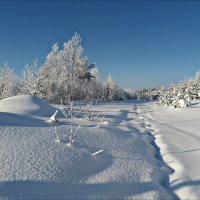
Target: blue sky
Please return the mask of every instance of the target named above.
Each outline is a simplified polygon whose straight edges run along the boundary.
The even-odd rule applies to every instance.
[[[36,57],[42,64],[52,45],[56,42],[61,45],[70,38],[76,31],[82,36],[82,44],[91,63],[95,62],[100,70],[102,78],[105,78],[110,72],[114,79],[118,83],[123,87],[131,87],[135,88],[152,87],[159,85],[168,85],[173,82],[175,83],[184,78],[192,76],[200,67],[200,2],[196,1],[89,1],[7,1],[0,1],[0,63],[7,61],[9,65],[15,68],[18,73],[21,71],[25,63],[31,63]]]

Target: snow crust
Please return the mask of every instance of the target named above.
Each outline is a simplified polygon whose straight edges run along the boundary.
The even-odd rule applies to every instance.
[[[74,143],[70,146],[65,143],[55,143],[55,125],[46,122],[55,111],[55,108],[37,97],[25,96],[19,96],[0,101],[0,161],[0,197],[4,199],[171,199],[175,198],[174,193],[167,188],[168,178],[171,170],[162,160],[151,133],[147,131],[143,119],[140,118],[138,112],[135,108],[135,103],[130,102],[103,104],[97,106],[96,110],[105,115],[105,121],[109,122],[107,126],[96,128],[96,121],[89,121],[76,137]],[[60,118],[60,123],[56,126],[58,133],[66,134],[67,128],[64,118]],[[73,123],[75,127],[77,123],[75,119]]]

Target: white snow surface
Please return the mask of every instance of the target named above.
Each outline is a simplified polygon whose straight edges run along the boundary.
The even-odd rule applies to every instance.
[[[155,103],[150,103],[138,104],[138,113],[141,119],[145,119],[143,124],[150,129],[149,130],[153,135],[157,144],[160,148],[161,155],[167,165],[172,168],[173,172],[170,176],[170,187],[177,195],[180,199],[200,199],[200,100],[198,100],[189,107],[177,109],[174,109],[162,106],[156,106]]]
[[[144,123],[133,102],[109,103],[95,106],[95,110],[106,116],[105,120],[109,122],[107,126],[97,128],[97,121],[87,121],[84,128],[75,136],[75,141],[72,145],[68,145],[64,142],[59,143],[55,142],[56,137],[55,130],[61,135],[67,134],[67,126],[64,118],[58,118],[60,122],[56,125],[47,122],[50,116],[54,113],[56,109],[39,98],[25,95],[10,98],[0,101],[0,195],[1,199],[172,199],[177,198],[168,187],[168,176],[173,172],[162,160],[153,138]],[[190,164],[197,170],[198,160]],[[74,119],[73,126],[76,127],[79,119]],[[198,147],[194,146],[191,150],[195,153]],[[192,135],[191,140],[195,140]]]

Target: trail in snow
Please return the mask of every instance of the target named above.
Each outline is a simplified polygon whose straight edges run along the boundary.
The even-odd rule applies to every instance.
[[[160,198],[165,199],[177,199],[178,197],[174,195],[172,191],[169,187],[169,182],[168,177],[173,171],[169,166],[165,164],[160,154],[159,149],[155,143],[154,138],[151,134],[150,130],[146,126],[143,119],[139,118],[141,117],[137,111],[137,107],[134,106],[135,102],[125,103],[113,104],[109,105],[109,104],[102,106],[101,110],[109,110],[109,112],[113,111],[118,112],[118,116],[116,118],[114,114],[106,115],[110,122],[113,126],[109,128],[121,134],[123,139],[128,132],[131,136],[135,139],[136,143],[132,144],[138,151],[146,157],[153,167],[152,171],[150,172],[153,183],[157,183],[160,189],[162,190]],[[145,170],[142,162],[139,167],[141,171]],[[145,198],[151,198],[151,196],[145,196]],[[120,108],[115,110],[115,107]],[[137,198],[142,198],[141,196]],[[126,165],[128,164],[126,161]],[[145,188],[145,186],[141,188]],[[148,168],[145,169],[148,170]]]
[[[146,126],[145,121],[141,118],[132,102],[128,102],[104,104],[99,105],[95,108],[100,114],[105,115],[105,119],[108,123],[102,124],[100,128],[96,128],[96,121],[88,121],[84,128],[77,135],[72,146],[67,146],[65,142],[56,143],[55,126],[47,122],[50,116],[55,112],[54,108],[40,99],[28,96],[19,96],[0,101],[0,144],[0,197],[8,199],[173,199],[177,197],[166,186],[167,180],[171,170],[161,159],[153,138]],[[67,128],[64,117],[63,119],[60,114],[59,123],[56,128],[58,133],[64,137],[67,132]],[[79,123],[75,118],[72,123],[74,127]]]
[[[199,112],[200,106],[199,102],[195,102],[197,103],[187,108],[177,109],[172,109],[165,107],[155,106],[154,103],[150,103],[144,104],[139,106],[139,112],[142,117],[145,118],[145,123],[149,125],[149,127],[156,138],[156,142],[159,146],[161,150],[162,157],[169,166],[174,169],[174,173],[170,177],[170,186],[173,191],[182,199],[200,199],[200,171],[199,173],[200,165],[200,133],[199,135],[200,121]]]

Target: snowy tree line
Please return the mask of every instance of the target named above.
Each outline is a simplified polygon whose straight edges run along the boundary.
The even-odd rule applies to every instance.
[[[194,77],[183,81],[181,81],[177,84],[174,84],[167,88],[162,87],[158,87],[147,89],[142,89],[138,90],[134,89],[125,89],[126,95],[129,98],[133,99],[152,100],[156,100],[158,105],[163,105],[175,108],[186,107],[190,105],[191,105],[192,101],[194,101],[198,98],[200,98],[200,70],[198,71],[197,71]]]
[[[148,89],[135,90],[135,97],[138,99],[152,100],[156,100],[158,105],[163,105],[175,108],[187,107],[187,106],[191,105],[192,101],[194,101],[199,98],[200,98],[200,70],[198,71],[197,71],[194,77],[181,81],[177,84],[172,84],[169,88],[159,87]]]
[[[198,98],[200,98],[200,71],[198,71],[195,76],[194,78],[191,78],[187,80],[181,81],[180,83],[172,85],[172,86],[166,89],[162,88],[163,89],[159,91],[158,104],[160,105],[164,105],[176,108],[185,107],[191,105],[192,101],[194,101]]]
[[[154,87],[156,88],[151,88],[147,89],[143,88],[144,89],[134,89],[130,88],[124,89],[126,96],[127,99],[131,99],[146,100],[157,100],[159,95],[159,91],[161,87]]]
[[[20,77],[17,76],[13,68],[9,67],[6,63],[2,66],[0,66],[0,99],[2,99],[20,94],[26,94],[38,96],[50,102],[58,103],[61,99],[66,100],[94,99],[111,100],[119,100],[125,98],[125,93],[112,79],[111,75],[104,81],[101,80],[99,70],[95,64],[90,64],[87,56],[84,56],[84,50],[81,44],[81,38],[79,34],[75,33],[71,39],[63,44],[63,48],[59,48],[58,43],[54,44],[44,63],[40,67],[36,59],[32,65],[26,64]]]

